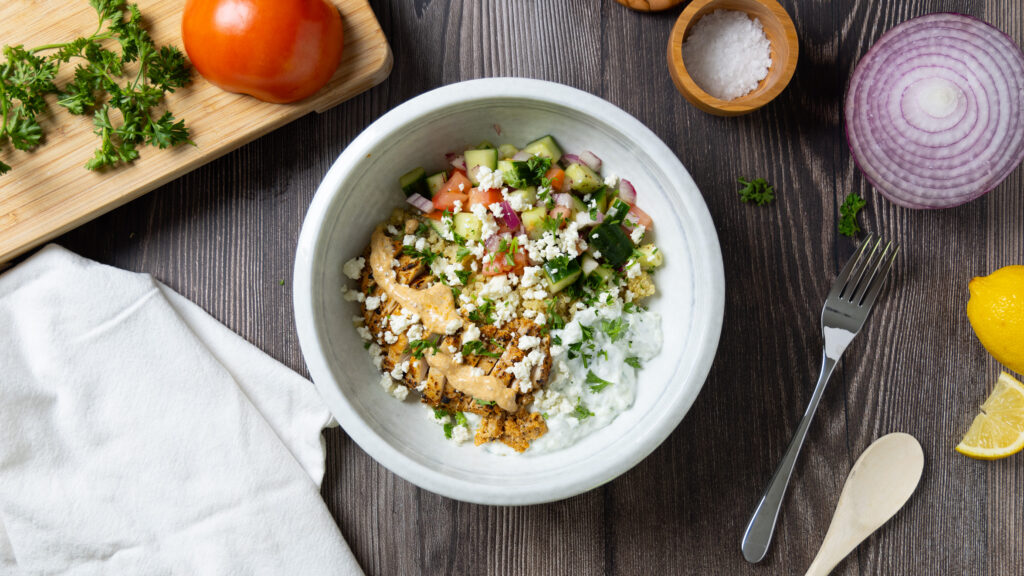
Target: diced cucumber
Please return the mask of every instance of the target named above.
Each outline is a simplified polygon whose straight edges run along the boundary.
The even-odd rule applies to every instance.
[[[600,266],[596,260],[592,256],[588,255],[583,255],[581,262],[581,267],[582,271],[585,276],[589,276]]]
[[[403,175],[399,178],[399,183],[406,197],[410,197],[414,194],[419,194],[429,199],[431,196],[426,180],[425,170],[421,167],[417,167]]]
[[[613,267],[618,267],[625,263],[633,254],[633,243],[618,223],[603,222],[592,230],[589,241],[591,246],[601,253],[603,259]]]
[[[515,174],[514,169],[515,170],[513,161],[505,159],[497,161],[497,169],[505,174]]]
[[[454,215],[454,222],[453,231],[467,240],[480,241],[482,237],[482,222],[472,213],[461,212]]]
[[[551,158],[552,163],[556,163],[562,158],[562,150],[551,135],[547,135],[528,144],[523,150],[531,154]]]
[[[425,218],[424,220],[437,234],[443,238],[446,231],[447,230],[446,225],[442,220],[437,220],[429,218]]]
[[[642,267],[646,269],[661,267],[664,263],[663,253],[652,243],[649,243],[638,248],[638,254],[637,258]]]
[[[498,151],[499,159],[509,159],[516,155],[520,150],[513,145],[509,144],[503,144],[498,147]]]
[[[611,201],[606,214],[605,221],[611,223],[618,223],[623,221],[630,209],[630,205],[618,198]]]
[[[521,220],[529,238],[533,240],[540,239],[543,235],[543,221],[547,214],[546,208],[542,206],[527,211],[520,214]]]
[[[605,284],[609,282],[614,278],[615,274],[614,270],[610,266],[606,265],[601,265],[593,271],[591,275],[592,277],[596,276],[602,279],[602,284]]]
[[[448,177],[447,172],[443,171],[427,177],[426,181],[430,194],[427,198],[430,198],[440,190],[447,181]]]
[[[545,263],[543,267],[549,284],[548,290],[550,294],[555,294],[575,282],[580,276],[582,272],[579,263],[575,260],[569,260],[567,256],[562,256]]]
[[[593,196],[593,200],[596,201],[596,207],[599,212],[603,213],[607,210],[612,194],[611,190],[606,186],[602,186]]]
[[[571,196],[573,214],[573,218],[575,218],[575,215],[584,212],[588,212],[589,209],[585,203],[579,198],[575,196]]]
[[[464,155],[468,175],[471,181],[475,185],[479,184],[479,180],[477,176],[478,167],[485,166],[492,170],[497,169],[497,151],[491,147],[487,149],[467,150]]]
[[[520,189],[512,191],[509,195],[510,198],[519,197],[523,206],[529,205],[533,205],[536,201],[537,196],[536,191],[536,187],[527,187],[529,188]]]
[[[566,177],[570,179],[572,183],[572,189],[586,194],[596,192],[604,184],[598,174],[588,167],[580,164],[570,164],[565,170]]]

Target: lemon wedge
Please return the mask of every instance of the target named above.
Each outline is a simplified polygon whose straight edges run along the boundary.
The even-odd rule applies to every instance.
[[[1007,457],[1024,449],[1024,384],[1003,371],[999,377],[994,389],[981,407],[982,413],[976,416],[969,429],[956,449],[960,453],[975,459],[993,460]]]

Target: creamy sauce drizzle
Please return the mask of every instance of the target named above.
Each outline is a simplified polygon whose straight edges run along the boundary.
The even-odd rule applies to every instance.
[[[458,320],[461,329],[462,318],[458,315],[451,290],[443,284],[437,284],[425,290],[420,290],[398,283],[392,266],[394,243],[384,234],[384,226],[380,225],[374,231],[371,240],[370,265],[375,282],[403,308],[410,310],[419,315],[424,326],[432,333],[448,334],[448,325]],[[493,401],[504,410],[514,413],[517,409],[514,391],[506,387],[502,381],[490,375],[474,375],[472,366],[455,364],[452,355],[441,351],[427,357],[428,364],[443,373],[452,386],[463,393],[485,402]]]

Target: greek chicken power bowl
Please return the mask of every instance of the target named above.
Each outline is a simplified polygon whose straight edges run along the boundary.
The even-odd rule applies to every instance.
[[[399,178],[394,190],[403,192],[407,202],[374,228],[364,253],[343,263],[343,272],[353,282],[338,295],[362,307],[352,321],[380,375],[380,387],[399,401],[417,397],[446,439],[460,444],[468,440],[498,452],[548,451],[563,448],[606,424],[633,404],[638,371],[662,349],[661,316],[643,305],[657,291],[654,272],[664,264],[664,256],[653,241],[653,219],[638,206],[637,191],[627,179],[602,173],[602,161],[594,152],[564,153],[555,136],[545,135],[520,147],[484,141],[470,149],[439,155],[433,172],[417,166]]]
[[[379,463],[419,486],[453,498],[485,504],[531,504],[569,497],[607,482],[639,462],[673,431],[700,391],[717,347],[724,301],[724,283],[718,241],[702,197],[676,156],[640,122],[603,100],[569,87],[535,80],[500,78],[464,82],[434,90],[403,104],[372,124],[346,148],[324,179],[308,211],[298,245],[293,290],[298,337],[313,380],[346,433]]]

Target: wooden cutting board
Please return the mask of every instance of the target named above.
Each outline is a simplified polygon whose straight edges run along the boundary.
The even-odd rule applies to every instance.
[[[227,93],[214,86],[193,71],[193,83],[167,97],[167,107],[190,128],[195,147],[186,145],[164,150],[140,146],[141,157],[133,164],[98,174],[84,168],[100,140],[93,133],[92,116],[74,116],[57,105],[55,94],[48,97],[52,114],[44,123],[45,143],[30,153],[15,151],[8,145],[0,147],[0,158],[14,168],[0,179],[0,263],[5,261],[180,176],[311,111],[322,112],[382,82],[390,72],[393,54],[367,0],[330,0],[338,6],[343,18],[345,47],[339,68],[328,85],[314,96],[302,102],[286,105],[264,103],[248,96]],[[0,43],[33,46],[66,41],[93,33],[97,24],[97,15],[86,0],[0,0]],[[156,43],[181,45],[180,28],[184,0],[135,0]],[[65,64],[57,85],[69,79],[74,67]]]

